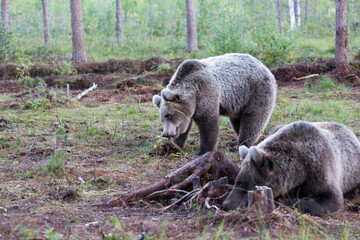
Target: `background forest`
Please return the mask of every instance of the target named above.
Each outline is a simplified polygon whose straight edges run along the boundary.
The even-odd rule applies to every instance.
[[[328,0],[300,0],[300,22],[294,31],[290,31],[289,1],[261,0],[195,0],[198,32],[199,52],[190,56],[186,54],[186,11],[185,0],[140,0],[136,1],[128,0],[122,0],[123,29],[124,37],[121,43],[116,42],[116,33],[115,0],[87,0],[82,2],[87,55],[90,61],[102,61],[111,58],[137,58],[144,59],[154,56],[160,56],[166,58],[182,58],[195,57],[199,58],[229,52],[248,52],[263,60],[268,66],[272,67],[288,63],[312,61],[334,56],[335,46],[335,2]],[[43,26],[41,1],[27,0],[10,0],[10,30],[12,34],[6,39],[9,44],[1,46],[8,49],[10,61],[15,62],[49,60],[56,58],[71,59],[71,21],[69,0],[49,0],[48,5],[51,36],[50,48],[46,47],[43,43]],[[359,15],[360,0],[348,0],[348,30],[350,42],[350,51],[353,58],[358,54],[360,42],[359,33],[360,22]],[[281,13],[281,28],[278,24],[279,9]],[[280,9],[275,5],[280,2]]]

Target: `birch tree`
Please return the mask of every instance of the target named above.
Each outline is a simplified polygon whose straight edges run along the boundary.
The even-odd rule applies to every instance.
[[[306,0],[305,3],[305,11],[304,9],[305,13],[304,22],[306,25],[308,22],[308,0]]]
[[[347,30],[347,7],[346,0],[336,0],[336,29],[335,52],[335,59],[336,69],[339,77],[341,78],[345,77],[349,75],[351,70],[350,68],[349,59],[348,33]]]
[[[2,27],[7,31],[9,31],[9,0],[1,0],[1,13]]]
[[[289,11],[290,21],[290,25],[291,31],[294,31],[295,29],[295,19],[294,4],[294,0],[288,0],[289,4]]]
[[[70,0],[71,17],[72,35],[72,47],[73,45],[72,54],[72,60],[78,62],[85,62],[87,61],[84,35],[83,18],[82,13],[81,0]]]
[[[294,4],[295,20],[296,26],[299,27],[301,23],[300,8],[300,0],[294,0]]]
[[[122,12],[122,4],[121,0],[116,0],[116,32],[117,40],[119,43],[123,41],[123,29]]]
[[[198,51],[197,29],[196,21],[195,8],[194,0],[186,0],[186,6],[187,26],[187,52],[190,53],[196,51]]]
[[[49,25],[48,10],[48,0],[42,0],[43,18],[44,36],[44,40],[45,44],[49,47],[50,43],[50,29]]]
[[[277,19],[279,31],[281,34],[282,30],[282,13],[281,4],[281,0],[277,0],[276,4],[277,12]]]

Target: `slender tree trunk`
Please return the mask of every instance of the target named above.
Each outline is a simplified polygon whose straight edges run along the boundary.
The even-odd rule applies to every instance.
[[[123,41],[123,28],[122,11],[122,5],[121,0],[116,0],[116,30],[117,40],[119,43]]]
[[[277,0],[276,4],[277,12],[277,18],[279,31],[281,34],[282,30],[282,13],[281,4],[281,0]]]
[[[70,0],[71,15],[72,35],[72,43],[73,47],[72,54],[72,60],[78,62],[87,62],[85,43],[84,31],[83,22],[82,9],[81,4],[81,0]]]
[[[299,27],[301,23],[300,8],[300,0],[294,0],[294,4],[295,20],[296,26]]]
[[[187,52],[190,53],[196,51],[198,51],[197,29],[196,21],[195,8],[194,0],[186,0],[186,5],[187,25]]]
[[[148,9],[148,25],[150,29],[150,33],[152,36],[154,29],[153,13],[153,5],[150,1]]]
[[[305,12],[304,23],[307,24],[308,22],[308,0],[306,0],[305,5]]]
[[[292,0],[287,1],[289,2],[289,9],[290,23],[290,27],[293,32],[295,29],[295,20],[294,5],[294,1]]]
[[[336,32],[335,55],[335,59],[336,69],[339,77],[341,78],[345,77],[349,75],[351,70],[350,68],[349,59],[348,33],[347,30],[347,9],[346,0],[336,0]]]
[[[49,47],[50,43],[50,29],[49,25],[48,10],[48,0],[42,0],[43,15],[44,31],[44,40],[45,44]]]
[[[2,27],[7,31],[9,31],[9,0],[1,0],[1,13]]]

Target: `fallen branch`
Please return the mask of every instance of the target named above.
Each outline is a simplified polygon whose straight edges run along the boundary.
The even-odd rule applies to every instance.
[[[299,78],[293,77],[292,79],[296,81],[307,79],[312,78],[318,77],[321,75],[317,74],[311,74],[311,75],[300,77]]]
[[[89,88],[81,93],[77,95],[77,99],[79,100],[85,95],[89,92],[97,88],[97,84],[95,83],[93,83],[92,87]]]
[[[202,192],[210,186],[218,184],[219,183],[208,183],[203,187],[199,189],[198,183],[195,183],[195,189],[189,192],[187,189],[192,188],[194,180],[198,177],[207,178],[210,174],[212,178],[216,180],[226,176],[229,182],[234,183],[237,175],[239,171],[239,167],[227,157],[224,153],[218,152],[209,152],[197,158],[171,173],[158,182],[149,186],[120,197],[114,198],[108,201],[106,204],[112,206],[127,203],[141,199],[148,199],[161,196],[162,197],[169,197],[175,192],[184,192],[186,197],[183,196],[181,201],[185,200],[193,194],[195,194],[189,199],[194,199],[194,196],[201,196]],[[223,189],[224,184],[217,186],[222,186]],[[177,190],[183,190],[181,191],[175,191]]]

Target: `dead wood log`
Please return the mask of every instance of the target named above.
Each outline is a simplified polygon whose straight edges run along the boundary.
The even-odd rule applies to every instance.
[[[95,83],[93,83],[92,87],[91,87],[87,89],[81,93],[77,95],[77,99],[79,100],[85,95],[89,92],[92,91],[97,88],[97,84]]]
[[[254,208],[258,211],[260,215],[265,214],[271,213],[275,208],[274,200],[273,196],[272,189],[266,186],[256,186],[256,190],[254,191],[248,191],[248,208]]]
[[[321,75],[317,74],[311,74],[311,75],[300,77],[299,78],[293,77],[293,80],[297,81],[311,78],[319,77]]]
[[[237,175],[239,171],[239,167],[227,157],[224,153],[218,152],[208,152],[179,168],[166,176],[158,182],[147,187],[135,191],[126,195],[109,200],[106,204],[112,206],[126,203],[151,196],[152,197],[156,196],[157,194],[163,196],[171,195],[178,190],[184,190],[194,185],[198,188],[198,183],[194,184],[194,179],[203,177],[208,175],[211,175],[213,179],[219,179],[227,175],[229,182],[234,183]]]

